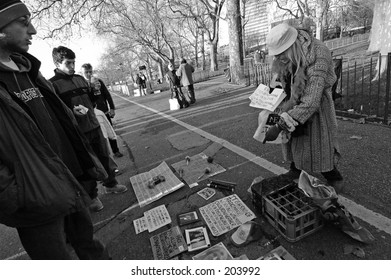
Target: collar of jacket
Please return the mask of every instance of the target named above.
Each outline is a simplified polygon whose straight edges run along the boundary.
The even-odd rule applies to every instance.
[[[65,73],[57,68],[54,70],[55,76],[53,76],[57,79],[66,79],[70,80],[72,79],[74,75],[69,75]]]

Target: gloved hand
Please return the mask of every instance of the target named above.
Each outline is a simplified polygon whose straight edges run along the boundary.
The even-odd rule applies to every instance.
[[[268,141],[273,141],[277,138],[279,134],[282,130],[282,129],[277,123],[276,125],[269,127],[270,128],[266,131],[264,141],[263,139],[263,144],[264,144]]]
[[[279,116],[281,117],[278,123],[279,126],[283,129],[287,131],[292,132],[296,129],[295,128],[299,123],[292,118],[288,113],[284,112]]]

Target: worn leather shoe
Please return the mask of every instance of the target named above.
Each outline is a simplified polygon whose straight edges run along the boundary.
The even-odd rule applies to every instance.
[[[97,197],[93,199],[92,198],[92,202],[90,206],[89,207],[90,211],[94,212],[98,212],[102,210],[104,207],[102,203],[98,197]]]

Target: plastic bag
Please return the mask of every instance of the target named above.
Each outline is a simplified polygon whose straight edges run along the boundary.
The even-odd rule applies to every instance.
[[[170,110],[176,110],[180,109],[180,105],[177,99],[176,98],[173,98],[169,99]]]
[[[307,196],[311,198],[315,205],[320,208],[324,219],[334,223],[337,226],[345,233],[354,239],[364,243],[372,243],[375,239],[373,235],[365,228],[361,226],[351,213],[347,210],[345,206],[338,202],[338,196],[333,187],[323,184],[320,180],[315,177],[310,175],[303,170],[300,175],[298,186]]]
[[[267,125],[268,119],[269,117],[272,112],[268,110],[263,110],[259,113],[258,120],[258,126],[253,137],[256,141],[262,142],[264,141],[265,135],[268,129],[271,125]],[[278,144],[286,143],[289,141],[290,137],[290,133],[285,131],[281,131],[281,132],[278,136],[274,141],[268,141],[265,143]]]

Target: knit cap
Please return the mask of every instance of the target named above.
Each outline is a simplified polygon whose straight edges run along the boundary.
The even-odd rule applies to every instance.
[[[13,21],[21,17],[28,15],[30,15],[30,13],[26,5],[19,0],[0,0],[0,30],[7,25]]]

